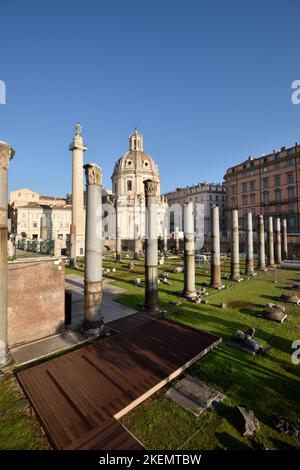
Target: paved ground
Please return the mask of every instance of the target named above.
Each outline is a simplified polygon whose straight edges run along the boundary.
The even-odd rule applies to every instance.
[[[21,346],[15,347],[10,349],[11,354],[15,362],[15,365],[20,365],[40,358],[59,351],[69,348],[87,341],[86,337],[79,331],[75,331],[69,330],[62,333]],[[102,307],[102,311],[104,318],[104,322],[106,323],[126,317],[136,312],[135,310],[114,302],[122,291],[124,290],[111,284],[108,280],[104,280],[104,290]],[[83,299],[84,291],[83,276],[74,274],[66,276],[66,289],[72,292],[72,321],[71,328],[80,327],[83,319]]]
[[[102,312],[105,323],[122,318],[123,318],[136,312],[135,310],[120,304],[115,301],[124,290],[116,286],[111,284],[108,280],[104,280],[103,285],[103,293]],[[66,290],[71,291],[72,293],[72,326],[77,326],[81,325],[83,318],[84,286],[84,281],[83,276],[75,274],[70,274],[66,276]]]

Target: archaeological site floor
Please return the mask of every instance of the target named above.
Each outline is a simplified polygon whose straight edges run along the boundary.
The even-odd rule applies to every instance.
[[[90,449],[121,450],[143,448],[117,420],[162,387],[218,344],[222,340],[215,336],[169,320],[161,319],[154,319],[148,315],[138,313],[108,324],[117,333],[95,343],[33,367],[24,370],[18,373],[18,378],[53,446],[59,449]]]

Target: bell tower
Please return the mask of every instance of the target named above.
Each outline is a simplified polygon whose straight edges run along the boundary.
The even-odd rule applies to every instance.
[[[143,151],[143,138],[142,134],[139,134],[137,128],[135,128],[134,132],[129,138],[129,150],[132,151],[137,151],[135,150]]]

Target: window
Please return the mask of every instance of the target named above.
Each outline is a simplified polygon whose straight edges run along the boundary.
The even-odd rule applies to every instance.
[[[247,192],[247,183],[242,183],[242,191],[243,193]]]
[[[295,195],[295,192],[293,186],[292,188],[288,188],[288,199],[294,199]]]
[[[275,192],[275,200],[276,202],[280,202],[281,200],[281,191],[280,189],[276,189]]]
[[[277,161],[274,165],[274,169],[277,170],[281,169],[280,168],[280,163],[278,162]]]
[[[281,184],[281,180],[280,175],[276,175],[275,177],[274,175],[274,185],[276,186],[280,186]]]
[[[294,160],[290,159],[288,160],[287,161],[287,166],[292,166],[293,165],[293,161]]]
[[[18,193],[18,197],[21,197],[21,193]]]
[[[287,184],[293,184],[294,182],[293,173],[288,173],[287,176]]]
[[[243,205],[247,205],[247,196],[245,195],[242,196],[242,201]]]
[[[255,194],[250,194],[250,204],[255,204]]]
[[[269,202],[269,194],[268,192],[264,192],[263,195],[263,202],[264,204],[268,204]]]
[[[132,191],[132,182],[133,181],[129,180],[127,182],[127,191]]]
[[[231,194],[235,194],[236,192],[236,187],[237,186],[233,185],[231,187]]]
[[[269,178],[263,178],[263,189],[268,189],[269,187]]]
[[[255,189],[255,181],[250,181],[250,191],[254,191]]]

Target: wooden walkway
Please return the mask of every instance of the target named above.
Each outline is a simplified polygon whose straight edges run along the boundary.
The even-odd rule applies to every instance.
[[[178,375],[186,368],[205,354],[220,342],[220,338],[172,321],[161,319],[154,319],[144,314],[135,314],[126,318],[112,322],[109,326],[119,333],[97,342],[44,363],[22,371],[17,374],[24,391],[31,402],[53,446],[59,449],[87,449],[110,450],[141,449],[142,445],[119,423],[118,419]]]

